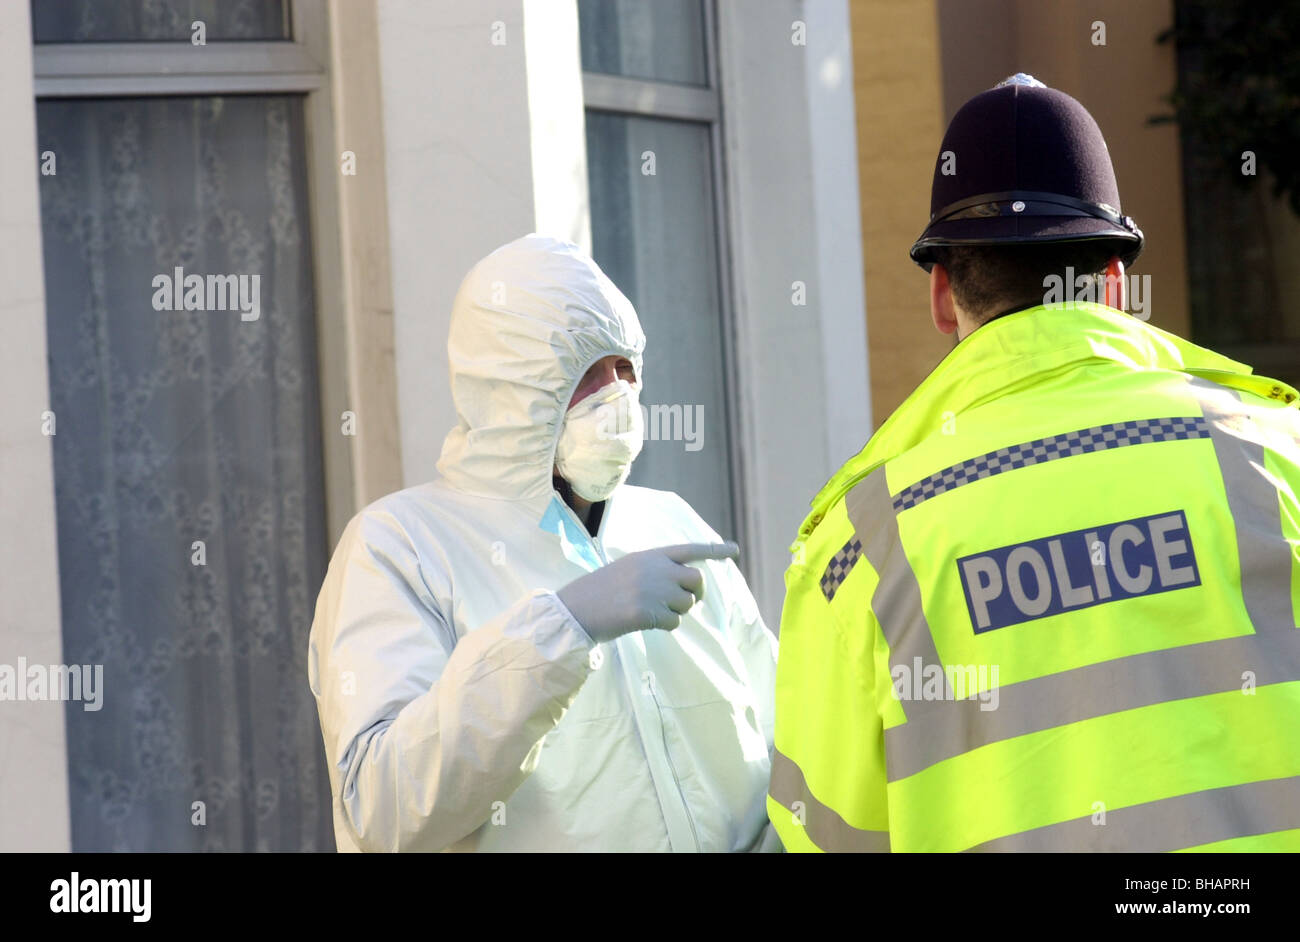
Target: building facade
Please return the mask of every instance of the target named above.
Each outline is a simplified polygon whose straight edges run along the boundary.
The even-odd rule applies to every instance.
[[[1194,161],[1176,125],[1151,122],[1195,59],[1157,38],[1188,11],[1170,0],[491,0],[38,0],[0,4],[0,110],[12,141],[0,154],[1,270],[11,288],[0,368],[6,407],[0,414],[0,756],[0,850],[332,850],[328,787],[305,663],[311,613],[329,555],[348,519],[375,498],[433,477],[444,434],[455,424],[445,349],[451,300],[468,267],[495,247],[534,230],[584,246],[636,305],[648,338],[642,400],[652,421],[631,481],[680,492],[723,536],[741,542],[741,565],[771,627],[779,621],[788,548],[812,496],[952,347],[929,323],[927,278],[905,255],[926,221],[935,155],[947,121],[967,98],[1020,70],[1072,94],[1093,112],[1108,140],[1125,206],[1146,232],[1134,313],[1296,382],[1300,320],[1272,306],[1290,290],[1300,229],[1278,200],[1233,195]],[[1230,329],[1206,329],[1236,289],[1210,262],[1222,256],[1258,275]]]
[[[374,498],[433,477],[443,437],[454,423],[445,349],[450,302],[466,270],[493,248],[533,230],[570,239],[589,250],[636,304],[648,336],[644,398],[653,424],[633,481],[681,492],[718,531],[743,543],[745,571],[769,621],[778,621],[786,550],[810,496],[870,431],[847,3],[521,0],[486,4],[441,0],[177,0],[164,4],[38,0],[0,10],[6,80],[1,106],[12,130],[4,263],[15,289],[4,359],[5,525],[4,598],[0,662],[103,666],[99,703],[31,699],[3,704],[0,747],[25,761],[0,784],[4,849],[332,849],[323,759],[305,668],[307,629],[326,560],[348,518]]]

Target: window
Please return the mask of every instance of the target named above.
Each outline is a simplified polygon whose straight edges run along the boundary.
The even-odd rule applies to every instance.
[[[720,102],[711,47],[712,7],[701,0],[579,0],[580,47],[582,51],[593,250],[595,260],[635,305],[647,336],[643,405],[647,414],[647,440],[629,481],[679,493],[725,538],[738,538],[740,489],[731,429],[735,428],[728,290],[724,273],[727,253],[721,225]]]
[[[706,64],[704,9],[700,0],[581,0],[579,7],[580,46],[584,71],[661,82],[672,82],[705,87],[709,85]]]
[[[333,848],[329,790],[305,660],[311,613],[327,560],[315,290],[318,265],[311,224],[309,118],[323,80],[322,57],[287,39],[286,4],[276,0],[87,3],[38,1],[33,4],[42,222],[63,626],[64,660],[103,666],[101,710],[70,701],[67,718],[73,850],[276,850]],[[189,43],[190,19],[213,16],[205,49]],[[305,2],[296,17],[320,16],[320,5]]]

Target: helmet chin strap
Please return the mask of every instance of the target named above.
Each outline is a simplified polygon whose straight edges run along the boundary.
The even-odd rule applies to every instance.
[[[1133,220],[1107,204],[1081,200],[1066,195],[1026,190],[1013,190],[980,194],[957,201],[942,208],[932,215],[930,223],[969,218],[982,218],[996,216],[1086,216],[1100,219],[1141,238],[1141,231]]]
[[[1083,241],[1107,238],[1124,241],[1129,245],[1124,251],[1116,251],[1126,265],[1131,265],[1144,246],[1144,235],[1133,219],[1106,204],[1086,201],[1063,195],[1033,191],[1013,190],[981,194],[951,203],[934,213],[927,225],[927,234],[936,224],[971,219],[1005,217],[1077,217],[1098,219],[1115,227],[1115,233],[1098,233],[1043,241]],[[918,247],[937,244],[951,244],[942,239],[930,239],[924,233],[913,248],[913,258]],[[1005,244],[1031,244],[1035,239],[1013,240],[993,240]],[[933,263],[929,259],[917,261],[928,272]],[[973,238],[969,244],[991,244]]]

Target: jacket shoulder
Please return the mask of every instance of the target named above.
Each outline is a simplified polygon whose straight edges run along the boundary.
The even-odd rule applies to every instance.
[[[440,516],[450,509],[448,505],[449,490],[435,481],[403,489],[380,497],[360,510],[350,519],[341,536],[335,552],[362,553],[372,556],[376,554],[393,558],[411,559],[419,555],[415,534],[423,532],[431,520]]]
[[[878,535],[864,526],[865,516],[858,505],[878,501],[883,468],[879,468],[862,478],[848,485],[839,494],[818,509],[816,525],[792,546],[792,564],[786,572],[787,593],[797,593],[802,597],[811,595],[829,604],[842,597],[841,589],[848,585],[868,586],[873,583],[848,579],[855,572],[872,568],[867,558],[870,542]]]
[[[429,507],[437,504],[445,490],[437,485],[436,481],[413,486],[387,494],[373,501],[358,511],[352,520],[375,518],[409,511],[417,507]]]

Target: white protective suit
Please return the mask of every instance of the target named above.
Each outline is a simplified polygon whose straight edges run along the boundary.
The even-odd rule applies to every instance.
[[[320,594],[310,638],[309,680],[317,701],[329,767],[339,850],[704,851],[780,850],[765,811],[772,743],[776,646],[737,567],[730,560],[701,562],[706,593],[673,631],[641,630],[597,646],[552,591],[630,551],[721,539],[674,493],[622,484],[607,502],[595,540],[553,488],[552,473],[558,434],[572,394],[590,364],[610,354],[629,358],[641,384],[644,337],[631,303],[577,246],[532,234],[498,249],[469,272],[454,302],[449,341],[451,384],[460,424],[445,439],[436,480],[379,499],[351,520],[334,555]]]

